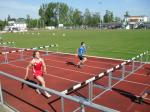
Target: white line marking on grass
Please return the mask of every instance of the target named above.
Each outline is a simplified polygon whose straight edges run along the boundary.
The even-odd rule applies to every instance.
[[[68,81],[77,83],[81,83],[81,82],[69,79],[61,77],[55,75],[49,74],[46,75],[49,76],[55,77],[61,79],[67,80]],[[27,69],[24,67],[18,66],[14,64],[7,64],[18,68]],[[31,69],[30,68],[30,70],[31,70]]]

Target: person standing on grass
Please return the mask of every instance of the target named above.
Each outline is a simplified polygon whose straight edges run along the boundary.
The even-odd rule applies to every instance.
[[[43,73],[44,74],[48,73],[46,71],[46,66],[44,60],[40,57],[40,53],[38,51],[34,51],[33,54],[33,58],[29,63],[26,69],[26,74],[24,79],[26,80],[28,77],[30,67],[32,67],[32,70],[34,78],[40,83],[41,86],[45,88],[46,86],[45,85],[45,81],[43,77]],[[49,98],[50,97],[52,96],[48,93],[49,92],[44,91],[45,96]],[[40,94],[42,93],[38,90],[40,89],[36,89],[36,91],[39,95]]]
[[[77,49],[77,55],[79,59],[79,63],[78,61],[77,66],[79,69],[81,65],[86,61],[87,61],[87,59],[84,55],[86,51],[85,43],[83,42],[81,42],[81,46]]]

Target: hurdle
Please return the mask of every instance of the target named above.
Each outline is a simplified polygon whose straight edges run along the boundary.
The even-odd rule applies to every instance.
[[[4,103],[4,101],[2,91],[1,80],[0,83],[0,104],[3,105]]]
[[[11,42],[4,42],[0,43],[0,46],[5,48],[4,49],[5,51],[7,47],[11,47],[15,47],[15,42],[13,41]],[[11,46],[9,46],[9,45],[10,45]]]
[[[56,51],[57,54],[58,50],[58,44],[53,44],[51,45],[43,46],[31,48],[32,49],[36,49],[36,50],[40,49],[44,49],[45,47],[46,55],[48,55],[50,51],[49,52],[49,48],[56,47],[57,48]]]
[[[45,55],[48,55],[49,53],[49,49],[47,48],[52,47],[58,47],[58,44],[50,44],[52,45],[43,46],[31,48],[25,48],[27,49],[23,48],[18,50],[16,50],[5,52],[0,52],[0,55],[4,55],[4,62],[1,63],[8,63],[9,62],[8,58],[8,54],[15,53],[19,53],[20,57],[19,55],[20,58],[17,60],[23,60],[24,58],[24,52],[27,51],[33,51],[41,49],[45,49],[43,48],[47,49],[45,50],[46,51]],[[44,52],[44,51],[43,51],[43,52]]]
[[[112,112],[120,112],[114,109],[109,108],[102,105],[100,105],[90,102],[86,100],[81,99],[83,100],[77,98],[73,96],[62,94],[61,92],[48,88],[43,88],[43,87],[36,84],[32,83],[20,78],[4,72],[0,71],[0,75],[10,79],[18,81],[18,82],[26,84],[39,89],[39,90],[46,91],[51,94],[61,97],[61,103],[60,101],[61,105],[61,112],[64,112],[64,104],[65,100],[63,99],[69,99],[67,100],[72,101],[80,105],[80,112],[85,112],[85,106],[95,109],[99,111]]]
[[[87,80],[77,84],[72,87],[65,90],[60,93],[66,94],[70,94],[86,86],[88,86],[88,97],[87,99],[83,98],[91,102],[95,99],[103,94],[107,91],[112,89],[112,88],[115,84],[120,82],[124,80],[126,77],[130,75],[137,70],[143,66],[145,62],[142,61],[144,61],[143,59],[144,55],[147,55],[148,53],[148,51],[145,52],[140,54],[130,59],[125,61],[120,64],[116,65],[116,66],[109,69],[91,78]],[[96,81],[104,77],[104,76],[108,76],[108,81],[107,86],[104,86],[96,84],[95,81]],[[94,87],[104,90],[103,92],[98,95],[94,97],[93,96],[93,87]],[[115,70],[120,70],[121,72],[121,77],[119,78],[117,78],[113,76],[113,72],[117,71]],[[125,76],[126,69],[125,66],[130,66],[127,64],[131,64],[132,71],[131,71]],[[141,63],[139,64],[141,65],[136,68],[135,64],[137,61],[135,60],[139,58],[141,60],[137,63]],[[117,81],[114,85],[112,82],[113,80],[117,80]]]

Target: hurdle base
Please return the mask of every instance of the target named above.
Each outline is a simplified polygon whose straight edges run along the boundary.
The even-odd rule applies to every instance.
[[[100,89],[107,90],[108,88],[109,87],[105,87],[100,85],[94,84],[93,86]]]
[[[112,79],[117,80],[123,80],[123,78],[121,77],[112,77]]]

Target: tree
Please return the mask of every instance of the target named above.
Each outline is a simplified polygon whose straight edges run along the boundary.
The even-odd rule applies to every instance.
[[[58,26],[58,17],[59,17],[57,4],[55,3],[49,3],[45,13],[45,24],[48,26]]]
[[[27,14],[26,17],[27,27],[30,28],[31,28],[30,23],[30,19],[31,19],[29,14]]]
[[[12,20],[11,19],[10,15],[8,15],[7,20],[8,21]]]
[[[40,7],[39,11],[39,15],[41,18],[41,19],[44,23],[45,26],[46,20],[46,12],[48,5],[49,4],[42,4]]]
[[[111,11],[107,10],[106,11],[106,12],[104,16],[104,20],[102,20],[106,23],[113,22],[113,13]]]
[[[97,11],[97,13],[95,13],[92,15],[91,22],[91,26],[98,26],[98,25],[100,22],[100,15]]]
[[[84,18],[84,25],[90,26],[91,24],[91,14],[89,10],[90,9],[85,9]]]
[[[37,20],[39,19],[30,19],[30,28],[36,28],[37,26]]]
[[[45,25],[50,26],[48,25],[54,26],[58,26],[58,24],[68,24],[67,20],[68,21],[69,20],[68,16],[69,8],[67,4],[63,3],[58,3],[60,2],[54,3],[52,2],[48,4],[43,4],[41,5],[39,10],[39,14],[42,20],[43,18]]]
[[[4,21],[0,20],[0,30],[3,30],[6,24],[6,21]]]
[[[59,16],[58,14],[59,18],[58,23],[59,21],[58,25],[60,23],[66,25],[67,23],[68,18],[67,15],[68,17],[69,8],[67,4],[61,3],[57,3],[57,7],[59,7]]]
[[[67,19],[66,24],[68,26],[73,26],[74,16],[73,18],[74,12],[73,8],[69,8],[67,15]]]
[[[126,11],[124,16],[126,17],[130,16],[128,11]]]
[[[76,26],[81,26],[83,22],[82,23],[83,19],[82,15],[81,11],[80,11],[77,9],[76,8],[73,14],[73,25]]]
[[[121,22],[121,18],[119,17],[115,17],[114,20],[116,22]]]

